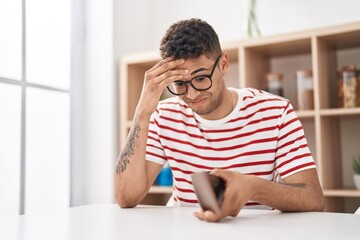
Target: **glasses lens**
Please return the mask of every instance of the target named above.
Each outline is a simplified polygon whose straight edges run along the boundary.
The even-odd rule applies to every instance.
[[[191,81],[191,85],[195,90],[199,91],[203,91],[207,90],[211,87],[212,83],[210,78],[208,77],[210,76],[200,76],[193,78]],[[186,85],[190,83],[188,82],[186,82],[179,80],[174,82],[168,86],[168,89],[172,94],[177,95],[182,95],[186,93],[187,91],[187,87]]]
[[[210,88],[212,83],[209,77],[207,76],[198,76],[198,77],[193,78],[191,83],[193,87],[197,90],[201,91],[206,90]]]
[[[181,95],[185,93],[186,93],[186,83],[182,81],[174,81],[173,83],[168,86],[169,91],[173,94],[177,95]]]

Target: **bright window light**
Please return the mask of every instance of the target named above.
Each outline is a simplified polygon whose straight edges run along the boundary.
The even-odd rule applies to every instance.
[[[70,189],[70,98],[68,93],[59,92],[33,88],[28,88],[26,100],[27,101],[26,112],[26,152],[25,195],[25,214],[31,213],[57,210],[69,207]]]
[[[0,77],[3,77],[15,80],[20,80],[22,75],[22,33],[22,23],[21,19],[22,13],[21,1],[7,0],[1,0],[0,3]]]
[[[0,215],[13,215],[19,214],[20,200],[20,171],[21,149],[21,87],[8,84],[0,83]]]
[[[70,58],[71,8],[71,4],[70,0],[26,0],[26,45],[27,81],[48,86],[65,89],[69,89],[70,85]]]

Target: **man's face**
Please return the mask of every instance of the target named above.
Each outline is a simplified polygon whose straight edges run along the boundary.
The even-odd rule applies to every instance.
[[[207,57],[203,55],[198,58],[187,59],[179,68],[184,69],[188,69],[189,73],[181,80],[185,81],[189,81],[197,76],[206,75],[210,75],[211,71],[215,67],[214,71],[212,77],[212,84],[211,88],[205,91],[200,91],[196,90],[190,85],[188,85],[188,90],[186,94],[178,96],[193,109],[193,111],[205,118],[212,119],[216,119],[216,115],[218,108],[220,108],[226,90],[223,78],[222,77],[222,56],[215,66],[215,60],[207,58]]]

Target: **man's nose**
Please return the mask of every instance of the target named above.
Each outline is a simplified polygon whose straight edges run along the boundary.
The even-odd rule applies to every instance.
[[[188,96],[186,97],[192,100],[197,98],[196,97],[201,93],[195,89],[189,84],[188,87],[186,96]]]

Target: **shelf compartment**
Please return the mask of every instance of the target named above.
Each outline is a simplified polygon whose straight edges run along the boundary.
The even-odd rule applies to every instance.
[[[241,87],[240,80],[240,70],[239,57],[240,53],[239,48],[240,50],[239,42],[227,42],[229,43],[222,44],[222,48],[223,52],[227,53],[228,57],[229,65],[227,74],[224,77],[227,88],[228,87],[240,88]]]
[[[320,116],[320,122],[321,152],[322,164],[323,168],[322,172],[323,176],[323,189],[346,189],[353,188],[355,185],[352,178],[353,174],[352,165],[353,158],[355,154],[360,154],[360,116],[358,115],[349,115],[346,111],[344,115],[338,115]],[[330,114],[334,114],[331,110]]]
[[[338,72],[343,66],[353,64],[358,68],[360,68],[360,29],[344,33],[334,33],[317,37],[315,41],[316,43],[316,62],[318,70],[319,83],[320,105],[320,109],[336,108],[338,107],[337,100],[337,92]]]
[[[150,189],[148,194],[146,196],[141,202],[140,204],[145,205],[158,205],[165,206],[169,200],[172,194],[172,190],[173,190],[172,186],[160,186],[153,185]]]
[[[300,118],[299,116],[299,119],[303,127],[308,146],[313,157],[316,163],[317,161],[316,157],[317,155],[316,139],[315,130],[315,119],[312,117],[306,117]]]
[[[303,38],[305,39],[294,40],[286,42],[262,45],[246,46],[243,51],[244,63],[244,75],[245,86],[265,90],[267,89],[267,82],[265,78],[265,75],[270,72],[277,72],[283,74],[283,87],[284,97],[290,100],[295,110],[297,110],[297,88],[296,77],[295,75],[297,70],[312,69],[312,49],[311,38]]]
[[[327,190],[323,190],[326,202],[325,207],[326,205],[326,210],[324,211],[331,212],[335,212],[348,213],[352,214],[357,210],[360,205],[360,190],[350,189],[325,189]]]
[[[171,194],[156,194],[148,193],[145,198],[141,201],[140,205],[155,205],[166,206],[166,205],[169,200],[171,196]]]
[[[240,46],[238,41],[236,42],[229,42],[222,44],[222,50],[228,54],[229,60],[231,62],[238,62],[239,60],[239,50]]]

